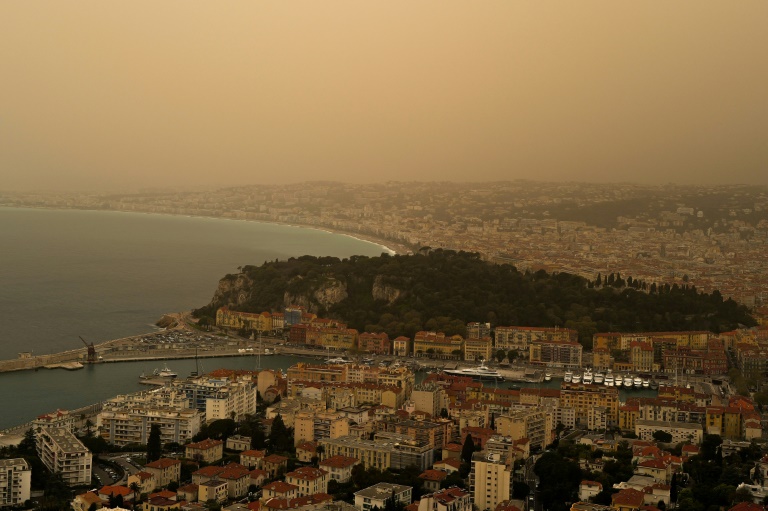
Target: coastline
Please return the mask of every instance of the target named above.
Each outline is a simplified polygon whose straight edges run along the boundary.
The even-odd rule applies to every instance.
[[[284,222],[277,220],[261,220],[234,218],[222,216],[198,215],[186,213],[165,213],[142,211],[134,211],[115,209],[94,209],[73,207],[69,208],[46,206],[32,206],[16,205],[10,206],[2,205],[1,208],[33,209],[59,211],[88,211],[135,214],[181,217],[247,222],[310,229],[327,233],[344,236],[357,240],[373,244],[378,246],[391,255],[404,255],[412,251],[406,245],[372,235],[336,229],[331,227],[291,222]]]

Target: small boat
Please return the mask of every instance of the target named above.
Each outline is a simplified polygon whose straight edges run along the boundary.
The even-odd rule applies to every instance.
[[[544,381],[551,381],[552,377],[551,373],[547,372],[546,372],[544,376]]]
[[[364,364],[370,364],[374,363],[374,359],[372,358],[364,358],[360,361]]]
[[[623,385],[623,379],[621,375],[619,373],[615,378],[614,383],[616,387],[622,387]]]
[[[593,374],[590,369],[587,369],[584,373],[582,379],[583,383],[586,384],[592,384],[594,380],[594,378]]]
[[[642,388],[643,384],[643,380],[639,376],[635,376],[633,380],[634,387],[637,388]]]
[[[650,381],[650,387],[652,390],[656,390],[659,388],[659,384],[655,379]]]
[[[628,375],[623,378],[623,383],[624,387],[628,388],[632,388],[634,384],[634,381],[632,375]]]
[[[342,357],[338,357],[330,359],[326,362],[329,364],[346,364],[350,363],[350,361]]]
[[[642,380],[642,387],[645,388],[650,388],[650,380],[646,378],[645,378],[643,379]]]
[[[167,364],[161,369],[162,370],[156,371],[155,375],[162,378],[176,378],[178,375],[169,368],[168,368]]]
[[[603,373],[599,372],[594,375],[594,383],[599,385],[604,383],[605,377]]]
[[[582,378],[581,374],[577,373],[574,373],[572,377],[572,383],[581,383],[581,378]]]
[[[610,373],[605,376],[604,383],[605,386],[612,387],[614,386],[614,376]]]
[[[262,352],[262,356],[271,356],[275,354],[275,353],[268,348],[265,348],[263,354]]]
[[[564,376],[563,381],[567,383],[573,382],[572,381],[573,374],[572,371],[566,371],[564,374]]]

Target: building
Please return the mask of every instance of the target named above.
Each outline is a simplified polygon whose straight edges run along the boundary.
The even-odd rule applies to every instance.
[[[30,499],[31,477],[31,470],[27,462],[22,458],[14,458],[10,459],[0,459],[0,508],[8,506],[20,506]]]
[[[444,333],[421,331],[416,333],[413,344],[414,350],[414,356],[442,359],[451,359],[456,360],[461,359],[463,353],[464,343],[464,339],[458,335],[448,337]]]
[[[365,468],[375,467],[381,470],[389,468],[402,469],[410,465],[414,465],[422,471],[430,467],[434,461],[434,452],[430,446],[412,439],[406,436],[393,433],[377,433],[375,440],[368,440],[352,436],[342,437],[335,439],[322,440],[320,444],[324,449],[324,458],[339,455],[359,459]]]
[[[383,355],[388,355],[391,350],[391,343],[389,337],[386,333],[373,333],[365,332],[358,335],[358,349],[363,352],[373,353]]]
[[[428,383],[415,386],[411,394],[411,400],[414,404],[416,410],[428,413],[434,417],[439,416],[442,409],[448,407],[447,396],[443,387],[435,384]]]
[[[650,441],[654,440],[653,435],[656,431],[662,431],[672,435],[671,443],[675,444],[680,443],[690,443],[699,444],[703,439],[704,432],[701,424],[694,423],[672,422],[648,420],[637,419],[635,423],[635,427],[634,431],[638,438]]]
[[[198,500],[201,502],[206,502],[210,500],[213,500],[220,503],[226,502],[228,497],[228,485],[226,481],[216,479],[212,479],[198,485]]]
[[[320,493],[327,493],[328,481],[329,481],[328,474],[325,470],[307,466],[299,467],[293,471],[285,474],[285,482],[297,487],[297,496],[303,496],[312,495]]]
[[[75,417],[66,410],[57,409],[55,412],[41,415],[35,418],[32,423],[33,431],[36,432],[44,428],[62,428],[70,431],[74,431],[75,425]]]
[[[535,341],[554,341],[577,342],[578,338],[578,332],[570,329],[539,327],[513,326],[499,326],[494,329],[495,345],[495,349],[500,349],[506,351],[515,350],[519,352],[528,352],[530,344]]]
[[[37,453],[43,463],[52,473],[61,475],[63,481],[68,485],[72,486],[87,485],[91,483],[92,471],[92,454],[75,436],[70,430],[62,428],[44,428],[39,431],[37,437]]]
[[[164,487],[173,481],[178,482],[180,479],[182,462],[178,460],[169,458],[162,458],[144,465],[144,471],[152,474],[156,485],[156,487]]]
[[[412,487],[408,486],[394,484],[381,482],[367,488],[355,492],[354,506],[361,511],[371,511],[375,506],[382,510],[385,509],[386,500],[394,496],[395,501],[403,504],[407,506],[411,503],[412,497]]]
[[[590,385],[567,383],[563,383],[561,387],[560,396],[560,408],[571,409],[575,410],[575,419],[577,423],[587,427],[590,411],[594,407],[604,407],[606,410],[606,418],[609,428],[618,424],[618,409],[619,403],[618,388],[614,387],[608,387],[597,385]]]
[[[239,452],[245,451],[250,449],[251,445],[251,437],[244,436],[240,435],[233,435],[228,437],[226,441],[226,449]]]
[[[343,436],[349,435],[349,421],[344,414],[330,410],[320,411],[309,410],[296,414],[294,421],[294,432],[295,446],[307,441],[318,441],[325,438],[337,438]]]
[[[341,484],[347,483],[351,480],[352,470],[354,466],[360,463],[359,459],[343,456],[335,456],[329,457],[319,462],[319,467],[328,473],[328,480],[335,480]]]
[[[106,441],[121,446],[135,443],[147,444],[152,425],[159,425],[162,445],[171,442],[184,444],[199,432],[204,417],[202,412],[190,407],[187,398],[181,393],[166,388],[151,392],[147,391],[129,395],[118,396],[105,402],[99,416],[100,434]]]
[[[538,340],[532,342],[529,347],[529,360],[531,363],[551,366],[555,366],[567,368],[580,368],[582,363],[582,346],[578,342],[562,341],[548,341]]]
[[[393,355],[399,357],[407,357],[412,355],[412,341],[410,338],[403,336],[399,336],[392,341],[392,345]]]
[[[472,511],[473,507],[469,492],[456,487],[445,489],[423,496],[416,507],[416,511]]]
[[[220,460],[223,456],[223,442],[220,440],[207,439],[200,442],[193,443],[185,445],[185,458],[193,460],[200,461],[211,464]]]
[[[494,510],[498,504],[509,499],[511,495],[513,468],[513,460],[507,456],[494,453],[478,452],[473,454],[470,476],[470,490],[474,504],[480,510]]]
[[[465,340],[464,349],[464,360],[469,361],[490,361],[493,357],[493,351],[492,340],[490,337],[476,338],[469,337]]]
[[[654,368],[654,350],[653,346],[650,342],[638,341],[633,341],[630,346],[630,359],[634,371],[639,372],[651,372]]]
[[[251,469],[256,468],[261,469],[263,464],[263,460],[266,455],[266,450],[248,450],[240,453],[240,464]]]
[[[512,411],[508,414],[495,418],[496,429],[499,434],[517,440],[528,437],[531,447],[535,448],[537,447],[542,449],[552,441],[552,416],[547,410],[536,407],[525,408]]]

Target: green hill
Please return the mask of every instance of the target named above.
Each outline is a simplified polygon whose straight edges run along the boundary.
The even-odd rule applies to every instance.
[[[519,272],[514,266],[490,264],[471,253],[436,250],[426,255],[336,258],[307,256],[243,267],[241,273],[224,276],[211,303],[195,311],[196,316],[215,317],[216,308],[226,305],[235,310],[251,312],[281,312],[287,305],[298,304],[320,316],[341,319],[360,331],[386,331],[391,338],[401,335],[412,336],[419,330],[443,331],[448,334],[465,334],[466,322],[489,322],[493,325],[559,326],[578,330],[583,344],[589,348],[593,332],[603,331],[660,331],[705,330],[719,332],[756,324],[747,309],[731,300],[724,300],[718,292],[711,294],[700,293],[693,287],[647,285],[626,279],[637,288],[645,287],[646,291],[629,287],[619,278],[610,286],[596,288],[584,278],[565,273]]]

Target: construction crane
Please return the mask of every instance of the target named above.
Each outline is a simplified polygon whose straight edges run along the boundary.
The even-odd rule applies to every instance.
[[[96,352],[93,342],[89,343],[80,336],[79,337],[86,346],[87,348],[87,360],[86,358],[87,363],[97,363],[97,357]]]

